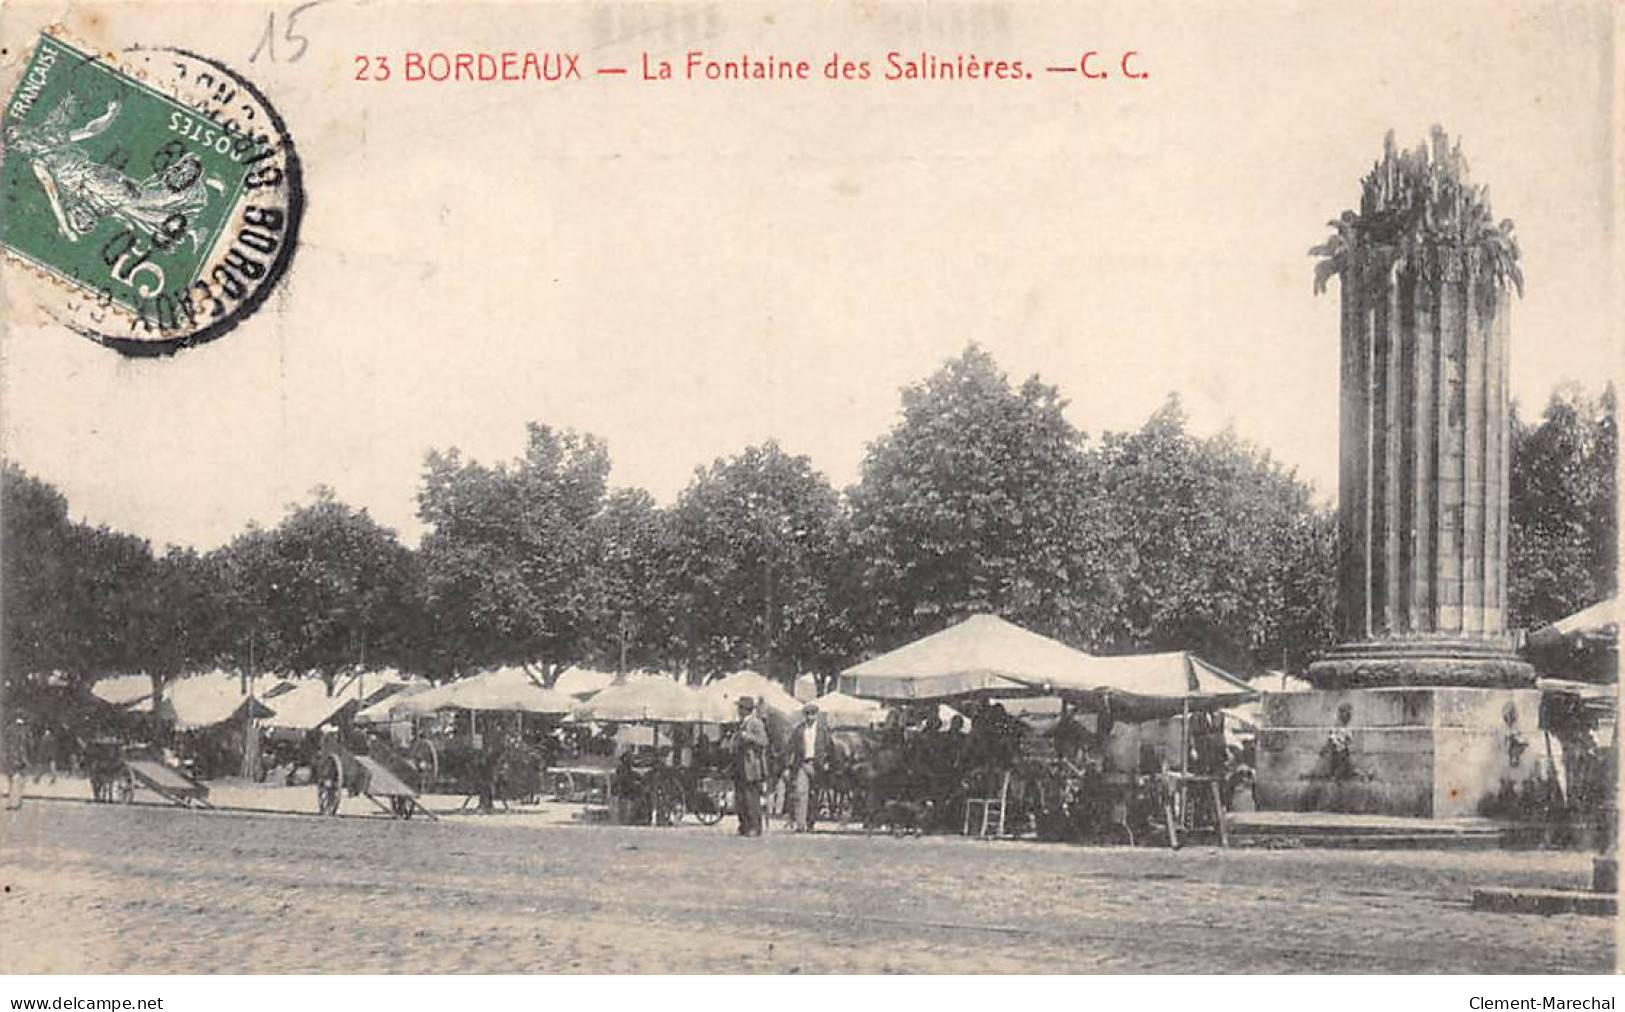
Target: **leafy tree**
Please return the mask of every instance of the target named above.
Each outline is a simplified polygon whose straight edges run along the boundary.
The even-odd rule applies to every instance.
[[[592,593],[586,662],[607,670],[671,668],[685,656],[679,623],[680,599],[674,576],[678,565],[670,516],[642,489],[619,489],[611,493],[589,526],[591,555],[586,577]]]
[[[68,672],[93,679],[104,675],[147,670],[147,657],[143,649],[152,612],[152,589],[157,576],[157,565],[146,540],[100,527],[76,524],[69,535],[68,556],[74,563],[74,578],[68,589],[68,630],[72,659]]]
[[[419,500],[419,516],[429,527],[421,548],[427,602],[440,638],[439,655],[448,673],[461,673],[496,664],[536,664],[547,682],[588,653],[597,602],[589,579],[593,550],[591,525],[604,500],[610,460],[601,440],[531,423],[524,455],[512,463],[489,467],[463,459],[457,450],[430,452]]]
[[[1297,669],[1332,641],[1335,592],[1335,523],[1330,512],[1312,505],[1309,488],[1268,456],[1228,433],[1202,440],[1188,434],[1178,397],[1171,397],[1137,433],[1107,435],[1095,460],[1099,493],[1116,516],[1115,533],[1120,597],[1098,645],[1109,652],[1189,649],[1242,673],[1276,665]]]
[[[1104,554],[1111,516],[1094,493],[1084,450],[1084,436],[1063,417],[1066,404],[1056,389],[1033,377],[1014,389],[988,354],[973,345],[921,384],[903,390],[902,421],[869,448],[859,484],[850,491],[854,550],[864,563],[863,586],[871,646],[883,649],[944,627],[971,614],[986,611],[1081,646],[1095,638],[1120,592]]]
[[[126,619],[121,636],[124,661],[118,670],[144,673],[151,679],[155,714],[169,684],[187,673],[228,663],[231,652],[231,614],[217,556],[200,554],[193,549],[170,547],[164,555],[154,558],[141,577],[136,592],[128,595],[120,606]]]
[[[1513,412],[1510,471],[1508,588],[1510,624],[1532,629],[1555,621],[1617,592],[1617,456],[1616,393],[1611,383],[1597,397],[1589,397],[1576,386],[1561,387],[1553,393],[1538,425],[1525,424]]]
[[[697,472],[671,512],[683,622],[675,634],[682,641],[690,673],[715,673],[749,666],[783,679],[805,671],[830,672],[852,655],[852,639],[846,601],[833,586],[845,558],[844,519],[837,494],[805,456],[791,456],[771,440]]]
[[[56,489],[7,461],[0,476],[0,555],[5,563],[0,568],[0,659],[8,677],[75,667],[68,618],[75,565],[69,550],[74,525],[69,518],[67,501]]]
[[[55,488],[7,462],[0,483],[0,553],[5,561],[0,573],[4,610],[0,617],[0,652],[8,677],[56,671],[85,683],[110,673],[145,670],[146,659],[143,647],[156,564],[146,540],[70,520],[67,501]]]
[[[311,504],[293,508],[275,529],[251,528],[219,552],[211,562],[218,566],[226,592],[232,640],[226,651],[239,667],[291,674],[320,673],[331,687],[337,674],[363,663],[401,663],[413,573],[410,554],[390,529],[382,527],[365,512],[338,501],[330,489],[318,488]]]

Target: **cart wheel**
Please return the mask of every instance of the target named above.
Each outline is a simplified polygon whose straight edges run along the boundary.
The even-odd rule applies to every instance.
[[[676,826],[687,812],[682,790],[680,785],[663,778],[653,786],[651,801],[656,813],[656,820],[659,824]]]
[[[720,822],[723,817],[721,806],[714,798],[706,797],[699,800],[704,807],[695,809],[695,818],[701,825],[710,826],[715,825]]]
[[[418,791],[424,794],[440,784],[440,766],[437,747],[428,739],[420,738],[412,745],[411,758],[419,776]]]
[[[113,793],[113,799],[122,804],[130,804],[133,800],[135,791],[134,778],[127,770],[110,786]]]
[[[343,782],[342,763],[337,755],[327,755],[320,762],[316,783],[318,795],[318,812],[323,815],[330,816],[336,815],[340,805]]]
[[[722,791],[712,791],[702,784],[695,791],[692,808],[694,816],[700,824],[708,826],[717,824],[723,818],[726,799]]]

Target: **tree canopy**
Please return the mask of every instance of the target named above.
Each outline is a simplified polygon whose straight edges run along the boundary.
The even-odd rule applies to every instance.
[[[113,673],[148,673],[157,692],[175,675],[217,667],[332,678],[353,666],[394,667],[444,680],[503,664],[523,665],[547,680],[571,664],[681,671],[694,678],[750,666],[782,680],[807,671],[828,678],[858,659],[987,611],[1096,653],[1191,649],[1240,674],[1278,667],[1299,670],[1332,641],[1336,527],[1331,512],[1293,472],[1231,432],[1193,436],[1174,396],[1138,429],[1090,439],[1069,421],[1061,392],[1034,376],[1015,385],[974,345],[902,394],[899,420],[869,446],[857,484],[841,494],[806,459],[769,440],[703,466],[670,507],[638,489],[609,489],[610,452],[598,438],[532,423],[516,460],[486,465],[448,449],[427,454],[418,503],[426,531],[415,549],[324,487],[269,528],[254,527],[210,553],[176,547],[155,554],[145,540],[73,520],[62,494],[8,462],[0,486],[0,659],[7,677],[57,671],[85,681]],[[1596,396],[1559,389],[1535,425],[1513,418],[1509,584],[1513,623],[1534,628],[1615,592],[1615,394],[1611,387]]]
[[[1111,652],[1188,649],[1242,673],[1269,667],[1301,668],[1315,652],[1332,644],[1335,595],[1335,523],[1331,510],[1313,504],[1309,488],[1273,459],[1228,432],[1204,439],[1190,436],[1178,398],[1172,396],[1137,433],[1108,435],[1097,457],[1101,495],[1115,513],[1113,567],[1118,601],[1099,640]]]
[[[275,529],[251,528],[215,554],[214,562],[232,640],[219,647],[239,668],[320,675],[328,679],[364,663],[397,665],[405,662],[405,620],[413,600],[411,552],[365,512],[339,502],[329,488],[317,488],[312,503],[292,508]]]
[[[585,634],[596,624],[588,578],[592,552],[589,525],[604,501],[610,464],[606,446],[596,438],[531,423],[523,455],[511,463],[488,466],[465,460],[456,449],[428,454],[418,513],[429,529],[422,544],[427,603],[444,646],[443,656],[451,672],[463,672],[497,664],[535,664],[553,676],[586,653]]]
[[[1066,402],[1055,388],[1033,377],[1014,388],[989,355],[973,345],[925,381],[902,392],[902,420],[868,449],[859,483],[850,491],[853,544],[868,601],[866,631],[875,648],[889,648],[977,612],[994,611],[1018,623],[1077,644],[1089,643],[1103,623],[1113,584],[1101,548],[1109,542],[1109,513],[1100,508],[1084,449],[1084,435],[1065,418]]]
[[[1611,383],[1599,395],[1589,396],[1573,385],[1555,390],[1538,424],[1525,424],[1514,411],[1512,423],[1508,552],[1508,593],[1511,624],[1527,628],[1540,627],[1617,593],[1617,450],[1616,393]]]
[[[852,651],[847,603],[836,592],[846,553],[845,517],[837,494],[806,457],[790,455],[771,441],[699,470],[672,510],[678,600],[688,669],[707,674],[753,667],[767,674],[786,676],[841,663]]]

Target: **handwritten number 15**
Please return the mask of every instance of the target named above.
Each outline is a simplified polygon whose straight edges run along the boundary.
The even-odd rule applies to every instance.
[[[249,59],[249,63],[254,63],[263,51],[270,62],[296,63],[305,53],[309,44],[308,37],[295,33],[296,21],[302,13],[320,4],[324,0],[312,0],[292,8],[284,19],[282,37],[285,42],[296,47],[285,59],[279,60],[275,47],[277,40],[276,26],[277,16],[275,11],[268,12],[264,34]]]

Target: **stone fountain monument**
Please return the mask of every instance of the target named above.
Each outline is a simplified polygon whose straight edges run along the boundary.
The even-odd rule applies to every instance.
[[[1334,236],[1317,248],[1316,292],[1337,277],[1341,294],[1341,359],[1338,644],[1308,670],[1315,691],[1266,695],[1259,744],[1257,798],[1262,809],[1357,812],[1436,817],[1479,814],[1537,772],[1539,696],[1531,667],[1517,657],[1506,625],[1509,427],[1508,362],[1510,292],[1523,290],[1511,222],[1491,217],[1487,189],[1471,186],[1460,150],[1435,126],[1430,143],[1399,152],[1389,134],[1382,159],[1364,179],[1360,208],[1331,223]]]

